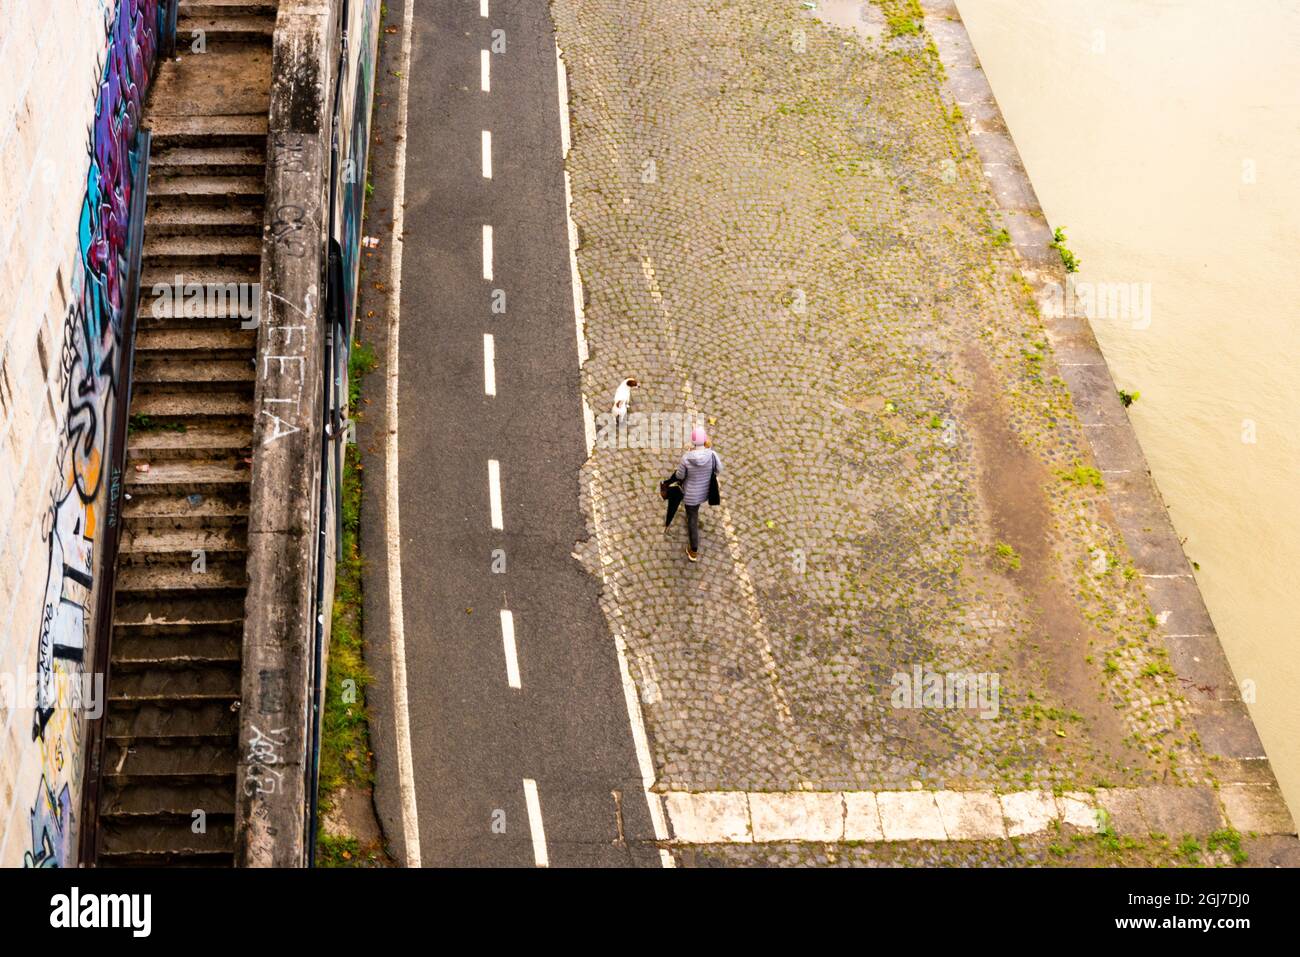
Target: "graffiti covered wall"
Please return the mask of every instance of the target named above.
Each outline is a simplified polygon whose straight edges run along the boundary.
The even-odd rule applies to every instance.
[[[0,659],[5,669],[0,712],[6,731],[0,762],[0,793],[13,795],[4,814],[0,865],[47,867],[74,864],[86,717],[103,707],[101,678],[87,673],[101,542],[107,527],[118,519],[107,510],[109,488],[120,480],[110,472],[110,425],[120,392],[127,279],[127,247],[136,156],[132,153],[162,28],[159,0],[82,1],[80,16],[97,15],[101,48],[81,94],[94,106],[89,122],[82,128],[80,202],[75,221],[63,223],[65,259],[56,266],[58,299],[63,308],[56,328],[49,315],[28,318],[45,375],[47,415],[38,420],[36,449],[15,472],[23,484],[16,493],[37,485],[40,502],[32,529],[23,528],[17,495],[5,531],[10,544],[0,561],[12,585]],[[53,191],[69,187],[57,174],[35,185]],[[12,546],[25,535],[32,540],[23,559]],[[49,123],[72,123],[74,115],[50,117]],[[6,366],[18,350],[6,341]],[[29,237],[11,237],[11,248],[23,244]],[[56,105],[35,103],[40,114]],[[14,413],[9,431],[22,424]],[[44,587],[33,585],[39,573]]]
[[[362,237],[360,233],[366,195],[368,152],[375,64],[381,4],[379,0],[348,0],[344,10],[347,41],[346,59],[338,80],[341,94],[335,122],[338,139],[338,164],[335,171],[334,238],[340,243],[343,263],[343,300],[345,331],[352,334]]]

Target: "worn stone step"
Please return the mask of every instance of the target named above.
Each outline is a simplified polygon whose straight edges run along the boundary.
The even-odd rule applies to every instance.
[[[164,739],[176,742],[187,741],[191,743],[233,743],[238,734],[238,711],[229,700],[213,699],[194,702],[165,701],[153,702],[113,701],[106,714],[105,739],[124,739],[137,740]]]
[[[173,326],[188,327],[196,317],[223,317],[232,325],[248,324],[251,329],[259,308],[260,284],[260,262],[256,265],[225,264],[218,266],[191,266],[184,268],[146,267],[142,269],[139,317],[139,328],[153,328],[161,320],[178,320]]]
[[[189,814],[182,817],[169,818],[139,816],[130,818],[113,817],[101,819],[99,835],[99,856],[101,863],[112,863],[113,857],[130,857],[132,866],[168,865],[174,857],[195,857],[204,859],[218,855],[233,854],[234,842],[233,818],[206,818],[202,829],[196,834]]]
[[[248,486],[233,485],[221,494],[202,494],[198,493],[170,494],[156,492],[147,495],[133,496],[123,504],[122,514],[125,528],[144,524],[154,528],[166,524],[178,528],[202,528],[246,524],[248,515]]]
[[[255,371],[251,357],[239,359],[185,358],[137,356],[134,367],[133,378],[135,394],[142,396],[162,392],[216,391],[251,392],[255,381]]]
[[[250,358],[256,353],[257,333],[255,329],[242,329],[236,324],[232,323],[223,327],[199,329],[144,329],[136,332],[135,353],[138,361],[142,358],[164,355],[169,357],[225,359]]]
[[[252,205],[263,203],[265,182],[260,176],[213,176],[155,177],[151,175],[149,183],[149,203],[154,206],[234,204]]]
[[[232,815],[234,811],[234,787],[225,787],[200,781],[169,786],[154,782],[147,786],[139,786],[120,781],[105,784],[101,792],[100,817],[133,817],[181,814],[188,819],[194,810],[203,810],[210,818],[214,815]]]
[[[115,662],[108,688],[109,704],[121,700],[136,704],[166,702],[168,707],[177,702],[196,703],[203,701],[234,701],[240,697],[240,677],[237,659],[232,667],[208,665],[182,669],[158,668],[143,670],[118,669]]]
[[[211,175],[251,176],[264,175],[265,151],[261,146],[179,146],[161,150],[152,150],[150,158],[150,170],[164,176]]]
[[[97,859],[96,866],[107,869],[121,868],[126,869],[165,867],[171,868],[220,869],[232,868],[234,864],[234,851],[227,853],[188,854],[184,855],[166,854],[126,853],[107,854]]]
[[[118,595],[140,598],[148,596],[161,597],[177,594],[217,594],[228,596],[243,592],[247,587],[247,565],[242,561],[237,563],[209,562],[204,573],[193,572],[188,565],[150,565],[140,566],[126,565],[118,569],[116,579],[116,591]]]
[[[119,544],[120,561],[131,564],[181,562],[187,565],[198,559],[193,553],[200,550],[207,561],[232,559],[247,553],[247,538],[245,529],[230,527],[207,529],[152,528],[133,526],[125,529]]]
[[[169,269],[180,269],[228,264],[250,267],[260,264],[262,244],[260,236],[206,235],[171,235],[146,238],[143,253],[144,261],[150,268]]]
[[[147,430],[138,429],[133,425],[127,437],[127,460],[153,462],[171,458],[217,458],[239,453],[248,454],[252,444],[251,423],[235,425],[199,425],[185,426],[181,431],[158,428]]]
[[[243,392],[201,392],[181,393],[160,391],[134,395],[132,399],[131,414],[167,421],[178,419],[246,417],[251,418],[253,411],[252,396]]]
[[[238,634],[211,632],[168,636],[134,634],[123,636],[115,636],[112,649],[112,659],[115,677],[119,668],[139,670],[146,667],[171,668],[237,665],[241,662],[242,636]]]
[[[192,266],[182,268],[147,268],[143,270],[137,328],[144,330],[160,328],[187,329],[209,327],[254,329],[260,310],[260,262],[256,265],[241,266],[229,264],[220,267]]]
[[[265,14],[274,15],[278,7],[278,0],[180,0],[179,11],[194,16],[205,16]]]
[[[264,114],[203,115],[163,115],[146,118],[146,124],[153,134],[153,149],[158,150],[180,147],[231,146],[249,146],[265,148],[268,131],[268,116]]]
[[[238,754],[235,744],[180,744],[170,745],[153,741],[137,741],[131,744],[116,742],[105,744],[102,774],[105,778],[121,780],[179,779],[192,778],[215,780],[227,779],[233,782]]]
[[[256,15],[238,16],[180,16],[177,23],[178,51],[182,52],[182,40],[185,41],[184,50],[188,50],[195,34],[202,30],[209,48],[215,43],[230,42],[261,42],[270,43],[274,32],[275,21],[273,17]]]
[[[150,238],[195,235],[252,236],[261,238],[264,215],[261,205],[217,206],[199,206],[177,205],[147,209],[145,226],[146,236]]]
[[[170,287],[170,297],[172,301],[180,300],[182,305],[197,292],[201,292],[204,298],[218,298],[215,293],[225,293],[227,298],[242,285],[259,283],[260,277],[260,264],[256,267],[244,265],[203,266],[182,270],[171,268],[143,267],[141,277],[142,289],[152,292],[156,289],[161,292],[163,287]]]
[[[241,634],[245,611],[243,598],[184,599],[161,602],[154,600],[117,601],[114,608],[114,643],[133,635],[165,637],[212,633]]]
[[[176,494],[200,494],[219,493],[247,486],[250,478],[250,465],[239,458],[171,459],[148,464],[147,470],[140,468],[141,462],[128,469],[126,485],[133,496],[157,493]]]

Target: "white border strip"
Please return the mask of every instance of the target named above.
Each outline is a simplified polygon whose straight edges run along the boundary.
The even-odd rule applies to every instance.
[[[1155,799],[1152,788],[1131,788],[1062,793],[1034,790],[998,794],[991,791],[913,791],[669,792],[663,797],[673,828],[675,844],[755,844],[773,842],[807,843],[1000,840],[1042,833],[1057,825],[1069,825],[1084,830],[1101,831],[1108,821],[1107,806],[1144,806]],[[1207,793],[1220,808],[1215,828],[1233,826],[1239,831],[1266,834],[1295,834],[1295,826],[1276,787],[1226,784],[1216,792],[1208,788],[1187,788],[1187,793]]]
[[[642,786],[656,840],[665,843],[669,835],[662,800],[651,790],[655,783],[654,766],[636,686],[629,667],[626,643],[617,626],[613,633],[622,684]],[[582,282],[577,263],[577,230],[571,214],[572,198],[569,171],[564,169],[565,192],[565,210],[569,236],[569,248],[579,369],[588,359],[588,350],[584,329]],[[555,47],[558,99],[561,124],[562,158],[567,158],[570,145],[567,77],[562,54],[557,42]],[[593,451],[596,431],[592,411],[584,393],[582,397],[585,436],[589,455]],[[660,864],[666,868],[675,868],[675,859],[667,849],[660,847]],[[598,551],[603,555],[600,532],[600,515],[593,515]],[[602,579],[607,586],[611,583],[604,577],[602,560]],[[593,500],[593,513],[598,507]]]
[[[404,11],[397,124],[401,134],[397,144],[395,161],[392,243],[388,303],[386,411],[388,429],[385,452],[386,486],[385,528],[387,564],[389,619],[397,758],[403,837],[403,863],[408,867],[421,867],[421,855],[417,801],[414,781],[407,680],[401,564],[401,535],[399,493],[399,356],[400,298],[403,245],[405,180],[410,67],[413,35],[414,0],[405,0]]]
[[[1046,791],[1027,791],[999,795],[989,791],[809,792],[670,792],[663,797],[673,824],[675,844],[747,844],[773,842],[839,843],[846,840],[855,842],[995,840],[1040,833],[1056,822],[1094,831],[1100,830],[1105,819],[1095,796],[1081,792],[1056,796]]]

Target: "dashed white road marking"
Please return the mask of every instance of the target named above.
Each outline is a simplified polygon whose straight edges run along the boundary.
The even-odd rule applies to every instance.
[[[398,138],[395,157],[393,235],[388,301],[386,400],[387,431],[385,454],[386,485],[385,506],[385,525],[389,618],[398,778],[401,810],[405,866],[419,868],[421,864],[418,817],[414,779],[407,683],[401,567],[401,532],[399,502],[399,475],[398,414],[400,302],[404,220],[404,207],[409,84],[414,18],[414,0],[404,0],[397,125],[403,135]]]
[[[489,18],[489,0],[480,0],[479,6],[480,12],[480,16],[483,18]]]
[[[486,49],[482,49],[480,57],[481,91],[486,92],[490,92],[490,51]]]
[[[496,530],[503,530],[502,504],[500,482],[500,466],[498,460],[492,459],[488,463],[490,506],[492,528]]]
[[[495,354],[493,334],[484,334],[483,338],[484,354],[484,383],[485,395],[496,397]]]
[[[500,613],[500,621],[506,662],[508,682],[511,688],[520,689],[521,685],[515,637],[514,621],[512,611],[503,608]]]
[[[548,867],[549,863],[542,816],[536,782],[532,779],[524,779],[523,784],[535,862],[537,867]]]
[[[493,280],[493,227],[485,223],[482,228],[483,278],[489,281]]]
[[[492,170],[492,136],[490,131],[484,130],[481,135],[481,161],[482,175],[484,178],[491,179],[493,175]]]

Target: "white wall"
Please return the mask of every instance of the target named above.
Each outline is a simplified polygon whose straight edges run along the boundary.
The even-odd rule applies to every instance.
[[[95,110],[117,8],[117,0],[0,0],[0,647],[0,866],[75,862],[75,836],[83,762],[84,721],[80,711],[61,707],[39,723],[27,678],[36,674],[41,645],[86,642],[84,662],[90,664],[88,621],[91,593],[77,578],[94,569],[97,539],[103,535],[103,492],[87,500],[84,486],[99,484],[112,391],[99,382],[90,393],[77,397],[88,378],[77,367],[114,350],[64,330],[82,328],[84,276],[79,236],[90,171]],[[81,665],[66,657],[52,659],[50,675],[79,676]],[[150,6],[149,0],[121,0],[131,9]]]

